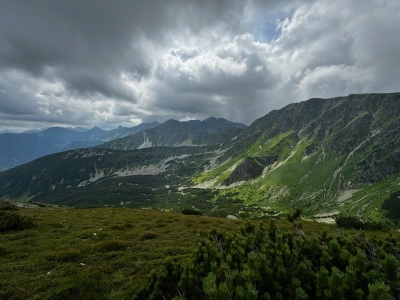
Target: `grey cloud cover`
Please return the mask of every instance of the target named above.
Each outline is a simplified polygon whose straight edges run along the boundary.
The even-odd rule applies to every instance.
[[[197,118],[203,119],[210,116],[224,117],[233,121],[249,123],[273,109],[278,109],[289,103],[313,97],[332,97],[351,93],[399,91],[400,41],[398,37],[400,13],[400,2],[396,0],[280,1],[247,0],[193,1],[176,0],[168,1],[44,1],[0,1],[0,129],[35,128],[54,125],[79,125],[111,128],[119,125],[132,126],[142,122]]]

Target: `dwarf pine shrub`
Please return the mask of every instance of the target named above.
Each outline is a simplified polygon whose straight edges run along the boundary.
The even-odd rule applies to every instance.
[[[151,271],[148,285],[136,295],[137,299],[303,299],[400,299],[400,245],[396,239],[378,240],[368,240],[365,236],[331,235],[324,233],[320,236],[281,231],[272,220],[266,231],[261,223],[258,227],[246,221],[239,232],[235,234],[212,230],[207,238],[200,242],[198,247],[189,260],[178,264],[169,258],[160,268]]]
[[[362,229],[381,230],[388,229],[388,227],[385,223],[368,219],[364,219],[354,216],[340,214],[335,217],[335,221],[337,225],[337,226],[345,228]]]
[[[15,212],[9,211],[4,211],[0,210],[0,231],[17,230],[21,230],[33,227],[34,225],[33,219],[29,217],[23,216]]]

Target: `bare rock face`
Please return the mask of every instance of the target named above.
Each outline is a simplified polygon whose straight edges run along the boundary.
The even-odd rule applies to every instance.
[[[266,156],[262,157],[249,157],[244,160],[241,164],[237,166],[230,176],[222,182],[222,185],[228,186],[233,183],[237,182],[250,180],[255,178],[261,175],[265,167],[269,166],[277,160],[278,156]]]

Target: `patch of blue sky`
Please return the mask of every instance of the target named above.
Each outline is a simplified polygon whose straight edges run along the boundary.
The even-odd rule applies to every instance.
[[[291,18],[293,12],[283,11],[277,11],[271,12],[261,13],[256,17],[253,23],[252,33],[255,40],[266,43],[270,43],[277,39],[281,36],[281,32],[282,28],[279,24],[287,18]]]

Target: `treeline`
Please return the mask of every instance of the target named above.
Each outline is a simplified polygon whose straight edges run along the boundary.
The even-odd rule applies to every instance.
[[[307,236],[303,231],[300,224],[296,222],[297,229],[295,233],[281,231],[272,219],[267,227],[261,223],[258,227],[246,221],[239,232],[235,234],[225,233],[215,230],[211,231],[208,238],[200,242],[197,249],[189,260],[183,263],[178,263],[168,258],[159,269],[151,271],[148,285],[134,296],[138,299],[347,299],[400,299],[400,251],[398,241],[390,236],[384,240],[366,238],[361,231],[354,236],[341,233],[329,235],[325,232],[318,236],[314,235]]]

